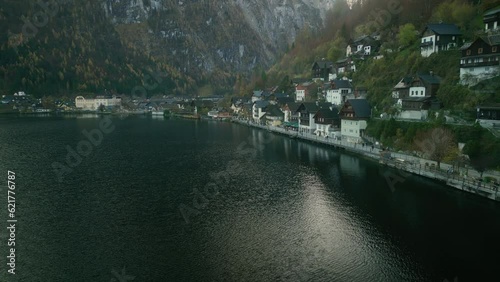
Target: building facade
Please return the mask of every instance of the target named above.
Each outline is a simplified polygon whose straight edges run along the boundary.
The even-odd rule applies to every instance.
[[[367,126],[367,121],[371,116],[371,109],[366,99],[348,99],[344,104],[340,111],[341,127],[341,138],[346,141],[352,143],[361,143]]]
[[[449,50],[453,48],[457,48],[462,34],[458,27],[453,24],[447,24],[441,23],[439,24],[428,24],[424,30],[421,35],[421,42],[420,46],[421,50],[421,55],[424,57],[428,57],[432,54],[441,51]]]
[[[107,108],[118,107],[122,106],[121,105],[121,97],[113,96],[112,97],[98,96],[94,99],[87,99],[82,96],[77,96],[75,99],[75,107],[79,109],[86,110],[98,110],[101,105]]]
[[[343,104],[346,100],[348,98],[354,98],[352,97],[348,97],[353,95],[353,88],[351,83],[347,80],[334,80],[330,82],[329,86],[326,91],[326,101],[333,104],[334,105],[339,105]]]

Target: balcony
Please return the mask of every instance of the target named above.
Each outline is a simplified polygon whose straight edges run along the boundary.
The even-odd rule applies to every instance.
[[[425,42],[422,42],[420,45],[420,47],[426,47],[431,46],[433,45],[433,41],[429,41]]]
[[[482,61],[484,62],[466,63],[462,63],[460,64],[460,68],[468,68],[477,67],[494,66],[500,66],[500,62],[498,61]]]

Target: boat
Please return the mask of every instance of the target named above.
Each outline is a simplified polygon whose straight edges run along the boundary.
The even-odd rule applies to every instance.
[[[159,116],[161,115],[162,116],[165,114],[164,111],[152,111],[152,115]]]

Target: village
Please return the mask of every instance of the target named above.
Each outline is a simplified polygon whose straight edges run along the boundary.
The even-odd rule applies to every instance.
[[[165,112],[196,118],[203,117],[219,119],[227,119],[233,116],[250,120],[256,123],[285,127],[289,129],[337,139],[343,138],[355,143],[362,143],[368,120],[372,118],[392,118],[409,121],[424,122],[430,119],[429,113],[435,113],[443,108],[443,104],[436,96],[441,84],[442,79],[431,70],[408,74],[395,84],[391,93],[386,94],[392,98],[393,106],[388,112],[382,112],[368,102],[367,97],[370,90],[344,75],[357,71],[356,62],[381,59],[384,55],[379,52],[382,44],[380,36],[375,33],[351,40],[346,47],[344,58],[334,62],[322,59],[312,63],[310,78],[291,79],[294,91],[285,93],[277,93],[278,86],[253,91],[250,97],[232,97],[229,104],[221,94],[205,97],[183,97],[168,95],[149,97],[139,97],[132,95],[120,95],[105,93],[94,98],[79,96],[75,98],[56,98],[47,97],[36,99],[21,91],[10,96],[5,94],[0,101],[0,112],[42,113],[59,112],[95,112],[131,114],[146,114],[150,113],[161,115]],[[500,20],[500,6],[483,14],[484,31],[477,35],[477,39],[471,42],[463,42],[461,30],[455,24],[439,23],[428,24],[423,32],[419,33],[420,39],[420,52],[422,57],[428,57],[434,53],[458,48],[462,55],[457,65],[460,69],[460,84],[472,87],[486,83],[500,75],[500,63],[499,59],[500,35],[498,24]],[[500,105],[496,104],[477,105],[476,122],[491,130],[496,137],[500,136]],[[444,117],[448,123],[467,123],[459,118],[447,116],[445,110]]]
[[[73,113],[130,114],[176,117],[194,119],[229,120],[298,138],[335,146],[368,156],[392,166],[405,166],[405,170],[413,172],[417,166],[427,168],[432,177],[447,181],[453,176],[461,180],[460,189],[482,188],[478,181],[483,179],[483,174],[463,165],[461,170],[454,171],[455,165],[440,164],[441,159],[425,159],[423,152],[411,152],[395,151],[366,132],[371,121],[392,119],[406,122],[427,123],[441,115],[445,123],[463,126],[478,124],[487,129],[496,137],[500,138],[500,104],[476,105],[475,121],[468,121],[449,115],[436,95],[443,79],[430,69],[405,75],[394,85],[391,93],[387,93],[393,104],[390,110],[382,111],[370,103],[368,98],[370,90],[345,75],[357,71],[356,64],[362,61],[382,59],[384,55],[379,51],[383,43],[376,33],[351,40],[347,46],[343,58],[334,62],[320,59],[312,63],[309,78],[296,78],[289,81],[292,91],[278,92],[278,86],[255,90],[247,96],[226,97],[218,95],[200,97],[161,95],[151,97],[105,93],[94,97],[58,98],[45,97],[38,100],[21,91],[11,96],[3,96],[0,102],[0,112],[32,114]],[[500,77],[500,30],[498,24],[500,20],[500,7],[484,12],[483,18],[484,30],[471,42],[464,42],[461,30],[455,24],[439,23],[427,24],[425,29],[419,33],[420,53],[422,57],[428,57],[435,53],[459,49],[462,55],[456,65],[460,68],[460,84],[472,88]],[[498,175],[492,171],[488,176],[490,185],[486,197],[498,200]],[[462,152],[464,144],[458,142],[458,158],[468,158]],[[466,177],[474,174],[474,178]]]
[[[323,59],[313,63],[311,71],[312,75],[311,79],[298,79],[293,81],[295,88],[294,96],[281,93],[275,93],[273,88],[262,91],[255,91],[250,99],[239,99],[233,102],[231,109],[237,114],[260,124],[281,125],[300,131],[305,131],[319,135],[337,138],[343,136],[353,142],[361,142],[369,118],[393,118],[401,120],[426,122],[430,118],[428,113],[443,110],[443,103],[436,98],[442,79],[431,70],[406,75],[394,87],[390,95],[394,103],[392,113],[383,113],[379,116],[374,116],[366,98],[370,90],[356,85],[355,81],[344,76],[345,72],[356,72],[356,61],[369,59],[376,60],[384,56],[377,52],[382,44],[376,34],[362,36],[350,42],[345,50],[345,58],[333,62]],[[500,44],[500,34],[498,30],[500,7],[486,12],[483,17],[484,31],[474,42],[463,42],[461,30],[454,24],[439,23],[429,24],[420,35],[420,49],[422,57],[428,57],[434,53],[460,48],[461,58],[457,65],[460,69],[460,84],[472,87],[483,84],[500,75],[500,65],[498,51]],[[477,115],[476,119],[482,126],[495,129],[500,125],[500,104],[489,104],[476,106]],[[445,116],[447,122],[461,122],[455,118]]]

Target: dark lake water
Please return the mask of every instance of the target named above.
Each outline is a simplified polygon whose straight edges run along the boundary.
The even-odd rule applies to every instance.
[[[440,281],[499,281],[500,229],[500,204],[455,190],[432,181],[414,176],[408,177],[392,192],[385,177],[387,169],[373,162],[329,148],[230,123],[131,117],[123,119],[112,118],[109,124],[96,117],[4,117],[0,118],[0,152],[1,198],[0,281]],[[16,275],[7,275],[7,173],[8,169],[16,173]],[[82,131],[95,132],[103,121],[110,133],[103,133],[98,146],[84,147]],[[88,153],[74,168],[66,165],[68,149]],[[52,167],[55,161],[69,167],[61,179]]]

